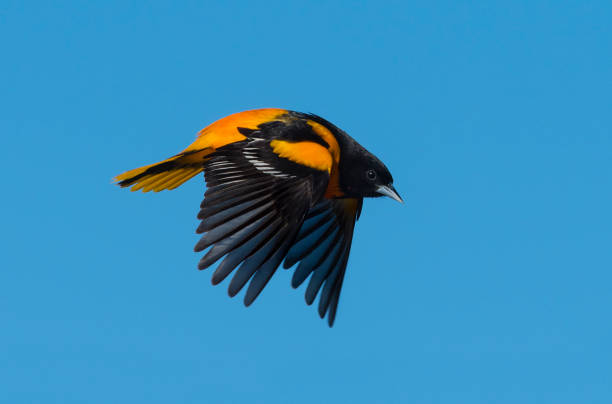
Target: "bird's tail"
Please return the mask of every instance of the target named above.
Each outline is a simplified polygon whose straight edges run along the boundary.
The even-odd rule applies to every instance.
[[[117,175],[114,179],[120,187],[131,187],[131,191],[143,190],[143,192],[169,190],[176,188],[199,173],[203,171],[203,164],[206,158],[214,149],[212,148],[204,148],[202,149],[185,151],[160,162],[130,170],[119,175]]]
[[[121,187],[131,187],[132,191],[142,190],[143,192],[169,190],[176,188],[199,173],[203,171],[203,166],[208,156],[216,150],[228,144],[248,139],[239,129],[256,130],[263,123],[279,119],[287,114],[287,110],[275,109],[259,109],[257,110],[245,111],[225,117],[208,126],[200,131],[195,141],[182,152],[161,162],[131,170],[119,175],[114,178]]]

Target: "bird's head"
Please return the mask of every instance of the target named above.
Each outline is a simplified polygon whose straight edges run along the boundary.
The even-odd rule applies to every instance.
[[[399,202],[403,201],[393,186],[393,179],[391,174],[385,165],[375,155],[360,147],[350,153],[350,159],[341,164],[340,171],[341,186],[346,195],[350,197],[374,197],[387,196]]]

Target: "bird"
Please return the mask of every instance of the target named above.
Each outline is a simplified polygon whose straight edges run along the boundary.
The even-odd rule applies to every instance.
[[[206,188],[197,218],[201,221],[195,232],[203,235],[193,249],[197,252],[206,251],[198,264],[198,269],[206,269],[221,260],[211,277],[214,286],[233,273],[227,292],[233,298],[248,283],[243,303],[248,307],[256,299],[280,265],[287,269],[297,265],[291,279],[292,288],[297,288],[310,277],[305,293],[306,304],[311,305],[319,293],[318,314],[323,319],[326,315],[329,327],[333,326],[349,257],[355,224],[361,213],[364,198],[386,196],[403,203],[402,199],[394,187],[391,173],[380,160],[334,124],[317,115],[276,108],[265,108],[240,112],[224,117],[201,130],[193,143],[181,152],[163,161],[124,172],[114,178],[117,185],[145,192],[175,189],[203,171]]]

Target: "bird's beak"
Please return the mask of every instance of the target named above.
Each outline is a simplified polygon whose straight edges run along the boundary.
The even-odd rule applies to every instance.
[[[401,203],[403,203],[402,199],[394,188],[391,184],[384,186],[379,186],[376,191],[380,194],[386,196],[387,196]]]

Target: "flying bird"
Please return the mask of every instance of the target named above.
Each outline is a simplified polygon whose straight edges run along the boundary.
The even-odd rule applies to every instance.
[[[312,304],[319,293],[318,312],[321,318],[327,317],[329,327],[333,325],[349,256],[355,223],[360,215],[364,197],[387,196],[397,201],[403,202],[393,186],[393,178],[385,165],[342,130],[319,116],[281,109],[257,109],[234,114],[218,120],[200,131],[195,141],[180,153],[158,163],[131,170],[114,177],[120,187],[131,187],[132,191],[155,192],[174,189],[203,171],[206,184],[204,199],[197,217],[201,220],[196,232],[203,235],[194,247],[196,252],[207,251],[198,263],[198,269],[208,268],[223,257],[212,276],[212,283],[216,285],[234,272],[228,291],[232,298],[249,282],[243,302],[247,307],[255,300],[281,263],[286,269],[298,264],[292,277],[291,285],[296,288],[311,276],[304,296],[308,305]]]

